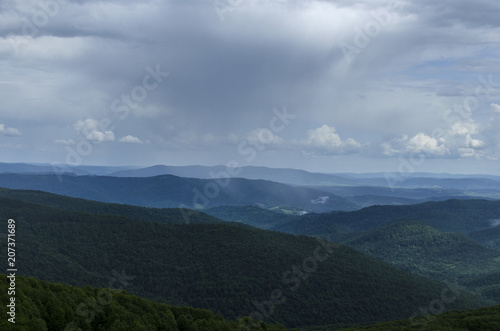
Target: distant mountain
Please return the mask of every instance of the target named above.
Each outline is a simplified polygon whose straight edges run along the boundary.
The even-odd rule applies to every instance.
[[[453,189],[462,189],[460,190],[469,189],[498,189],[500,185],[500,181],[492,179],[486,178],[411,178],[397,184],[401,187],[412,188],[430,188]]]
[[[296,234],[311,235],[327,235],[335,231],[339,225],[347,228],[354,232],[372,230],[381,226],[403,221],[417,221],[445,232],[457,232],[466,235],[472,232],[491,228],[491,220],[497,219],[500,214],[500,200],[491,201],[485,200],[449,200],[441,202],[428,202],[415,205],[401,206],[373,206],[350,212],[334,212],[322,214],[307,214],[296,220],[272,228],[273,230]]]
[[[453,197],[458,197],[464,195],[464,190],[452,189],[430,188],[403,188],[376,186],[313,186],[313,188],[350,198],[351,197],[367,196],[393,198],[401,198],[424,202],[423,200],[432,197],[446,198]]]
[[[176,176],[209,179],[215,178],[220,174],[228,174],[232,177],[239,177],[249,179],[261,179],[296,185],[319,186],[373,186],[405,188],[419,188],[452,189],[462,190],[469,189],[499,189],[500,181],[500,176],[484,175],[461,175],[418,173],[419,177],[414,174],[396,181],[391,180],[390,174],[377,174],[373,177],[368,175],[314,173],[302,170],[294,169],[247,166],[236,169],[228,169],[224,166],[173,166],[158,165],[150,167],[119,171],[111,174],[112,176],[127,177],[146,177],[171,174]]]
[[[357,209],[357,205],[341,197],[328,193],[313,189],[301,187],[295,187],[270,181],[235,178],[223,180],[213,180],[190,178],[183,178],[170,175],[139,178],[135,177],[127,178],[99,176],[41,175],[19,174],[0,174],[0,187],[15,189],[31,189],[104,202],[120,203],[159,208],[170,207],[183,207],[201,209],[224,205],[258,205],[270,207],[277,206],[291,206],[310,211],[321,212],[335,210],[352,210]]]
[[[135,169],[117,171],[111,174],[111,176],[120,177],[151,177],[165,175],[172,175],[180,177],[208,179],[212,179],[220,172],[226,171],[226,167],[222,166],[202,166],[198,165],[184,166],[176,166],[157,165],[153,166]],[[215,174],[210,177],[210,173]]]
[[[64,165],[16,163],[16,164],[0,163],[0,174],[53,174],[58,176],[60,181],[62,175],[87,176],[105,176],[131,178],[140,177],[152,177],[170,175],[186,178],[211,180],[222,184],[229,178],[240,178],[271,181],[289,185],[305,187],[331,193],[346,199],[351,206],[329,209],[333,210],[351,210],[377,204],[392,205],[411,204],[428,201],[441,201],[451,199],[500,199],[500,176],[486,175],[456,175],[450,174],[416,173],[406,174],[402,177],[397,174],[380,173],[376,174],[334,174],[314,173],[302,170],[251,166],[246,166],[239,168],[228,168],[224,166],[172,166],[158,165],[149,167],[68,166]],[[328,209],[320,209],[315,208],[311,210],[326,211]],[[183,202],[187,207],[192,204]]]
[[[224,166],[171,166],[158,165],[140,169],[119,171],[112,174],[113,176],[126,177],[146,177],[170,174],[183,177],[188,177],[208,179],[216,178],[223,174],[230,174],[231,177],[236,177],[250,179],[257,179],[266,180],[295,185],[354,185],[359,184],[358,181],[331,174],[312,173],[303,170],[249,166],[242,167],[238,169],[228,169]]]
[[[336,175],[348,178],[357,179],[365,179],[374,178],[376,179],[389,178],[397,176],[408,179],[411,178],[447,178],[452,179],[475,178],[487,178],[495,180],[500,181],[500,176],[496,175],[482,174],[460,174],[442,173],[420,172],[407,172],[403,174],[396,172],[379,172],[377,173],[334,173]]]
[[[101,166],[70,166],[62,164],[49,164],[27,163],[0,163],[0,174],[63,174],[86,175],[108,175],[116,171],[136,169],[134,167],[123,167]]]
[[[402,177],[397,174],[388,174],[387,177],[365,177],[361,176],[357,177],[351,177],[351,180],[357,181],[357,186],[373,186],[393,188],[402,188],[417,189],[421,188],[440,189],[452,189],[464,191],[467,190],[472,190],[489,189],[499,192],[500,178],[499,176],[481,175],[466,177],[459,176],[450,178],[449,177],[441,178],[436,175],[431,173],[427,174],[423,173],[421,177]]]
[[[131,220],[123,217],[64,210],[12,199],[0,198],[0,218],[16,219],[16,242],[23,243],[17,257],[22,263],[21,275],[37,277],[49,281],[103,287],[109,286],[111,278],[121,277],[127,292],[170,304],[209,309],[230,319],[246,316],[259,317],[268,321],[284,323],[287,327],[321,325],[346,326],[405,318],[442,296],[444,289],[454,294],[454,299],[447,304],[446,309],[465,309],[485,305],[485,301],[473,297],[455,287],[407,273],[345,246],[302,236],[295,236],[228,224],[191,224],[173,225]]]
[[[41,191],[23,190],[13,190],[0,188],[0,198],[14,199],[43,205],[65,210],[92,213],[121,216],[138,220],[162,223],[174,224],[197,223],[214,223],[223,222],[219,219],[208,215],[199,211],[176,208],[149,208],[137,206],[114,203],[106,203],[64,196]]]

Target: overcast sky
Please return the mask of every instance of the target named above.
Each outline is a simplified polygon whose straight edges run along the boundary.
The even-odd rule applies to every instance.
[[[500,174],[500,3],[496,0],[347,1],[285,0],[150,1],[42,0],[38,1],[1,1],[0,9],[0,162],[33,162],[102,165],[145,165],[231,164],[297,168],[327,172],[419,171]]]

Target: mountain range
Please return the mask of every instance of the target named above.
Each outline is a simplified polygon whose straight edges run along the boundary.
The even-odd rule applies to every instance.
[[[149,222],[145,216],[142,221],[120,216],[126,210],[140,208],[111,204],[108,211],[103,204],[38,192],[4,191],[0,201],[0,218],[15,218],[18,232],[16,240],[23,243],[23,249],[18,252],[19,261],[23,261],[22,274],[49,281],[77,285],[109,286],[109,279],[118,271],[127,285],[127,292],[173,305],[209,309],[229,319],[236,319],[244,316],[257,317],[271,323],[282,323],[289,327],[307,327],[315,325],[333,325],[339,327],[406,318],[436,298],[440,298],[444,288],[455,292],[455,299],[449,305],[450,309],[467,309],[491,304],[487,300],[466,293],[456,284],[444,283],[411,274],[346,246],[314,238],[261,230],[233,223],[208,223],[203,221],[181,224],[177,222]],[[70,208],[56,208],[51,205],[66,199]],[[162,211],[146,209],[154,216]],[[37,203],[22,201],[22,195],[24,200],[37,200]]]
[[[25,307],[31,315],[19,314],[21,324],[40,329],[57,329],[68,322],[84,329],[121,329],[124,320],[136,319],[143,329],[240,329],[249,323],[260,329],[281,330],[294,327],[312,331],[350,327],[357,329],[400,329],[420,327],[414,321],[425,322],[424,327],[441,327],[445,324],[471,326],[473,321],[457,312],[430,318],[426,312],[441,313],[452,310],[472,309],[500,304],[500,182],[497,177],[415,173],[391,187],[383,174],[320,174],[297,170],[254,167],[231,169],[222,166],[156,167],[65,167],[54,165],[0,163],[0,218],[15,220],[20,275],[34,278],[19,278]],[[91,325],[74,316],[81,313],[76,301],[93,302],[93,295],[113,286],[118,281],[127,292],[112,290],[118,301],[96,312]],[[497,311],[494,307],[470,311],[484,330],[496,320]],[[66,307],[49,316],[45,307],[55,307],[63,302]],[[65,293],[62,299],[56,299],[54,292]],[[148,315],[148,320],[133,316]],[[142,297],[136,299],[125,292]]]
[[[316,173],[293,169],[282,169],[252,166],[245,166],[237,168],[224,166],[171,166],[159,165],[148,167],[139,167],[73,166],[53,164],[0,163],[0,174],[57,175],[59,182],[65,175],[86,176],[104,176],[129,178],[162,176],[169,175],[191,179],[197,178],[211,181],[216,185],[210,184],[213,194],[218,186],[223,186],[229,179],[238,178],[276,182],[296,187],[301,186],[324,192],[322,196],[333,194],[346,199],[350,203],[340,202],[330,210],[352,210],[378,204],[391,205],[398,205],[415,204],[427,201],[441,201],[449,199],[469,199],[473,198],[492,199],[500,199],[500,176],[421,173],[422,172],[357,174],[351,173]],[[182,201],[184,205],[191,206],[193,201]],[[246,204],[253,204],[250,199]],[[323,212],[327,209],[318,208]]]

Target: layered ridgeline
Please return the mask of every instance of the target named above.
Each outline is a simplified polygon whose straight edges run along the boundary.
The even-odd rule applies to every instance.
[[[120,216],[131,218],[137,220],[171,224],[200,223],[217,223],[222,221],[216,217],[212,217],[196,210],[180,208],[152,208],[121,204],[113,203],[105,203],[49,193],[41,191],[23,190],[13,190],[0,188],[0,198],[5,198],[45,205],[56,208],[71,211],[75,211]]]
[[[102,287],[123,287],[129,293],[173,305],[209,309],[229,319],[249,316],[272,323],[282,323],[289,327],[319,325],[347,326],[373,322],[408,318],[437,299],[446,302],[445,309],[465,309],[488,304],[457,289],[456,284],[445,284],[412,275],[347,247],[307,237],[299,237],[230,224],[167,224],[133,220],[122,216],[108,215],[61,209],[14,199],[0,198],[0,217],[16,219],[17,258],[19,274],[55,282]]]
[[[239,178],[203,179],[178,177],[169,175],[139,178],[125,178],[102,176],[82,176],[55,174],[38,175],[34,174],[0,174],[0,187],[15,189],[27,189],[38,190],[75,197],[110,203],[119,203],[150,207],[181,207],[201,209],[224,205],[258,205],[267,207],[284,206],[291,206],[309,211],[322,212],[334,210],[351,210],[358,209],[357,205],[339,196],[311,188],[295,187],[275,182],[260,180],[251,180]]]
[[[285,327],[281,325],[270,325],[247,317],[233,321],[228,321],[208,310],[172,306],[129,295],[126,291],[106,288],[78,287],[41,281],[32,277],[27,278],[18,276],[14,280],[15,288],[10,296],[7,291],[1,291],[0,296],[1,303],[7,303],[7,318],[0,319],[0,330],[9,330],[30,331],[65,330],[69,331],[78,330],[145,330],[256,330],[285,331]],[[2,288],[8,288],[12,285],[10,278],[0,274],[0,283]]]
[[[324,235],[335,234],[338,230],[339,226],[352,232],[359,232],[372,230],[385,225],[405,221],[417,221],[445,232],[457,232],[478,240],[485,238],[484,244],[493,245],[492,237],[485,234],[490,231],[494,231],[499,225],[497,221],[500,217],[500,200],[491,201],[485,200],[448,200],[440,202],[428,202],[415,205],[399,206],[373,206],[350,212],[335,212],[320,214],[309,214],[271,227],[274,230],[288,233],[306,235]]]
[[[500,221],[493,218],[500,216],[500,203],[496,201],[473,200],[467,201],[452,200],[444,202],[395,207],[387,206],[376,206],[357,211],[305,215],[300,217],[281,215],[254,207],[218,207],[210,209],[206,212],[228,221],[233,220],[263,228],[298,234],[317,236],[330,236],[339,242],[389,263],[403,270],[441,281],[455,280],[470,291],[496,303],[500,303],[500,233]]]

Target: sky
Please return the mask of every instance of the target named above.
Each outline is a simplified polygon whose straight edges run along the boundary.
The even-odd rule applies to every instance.
[[[343,0],[230,0],[196,1],[41,0],[37,1],[1,1],[0,9],[0,162],[30,162],[75,165],[246,165],[295,168],[319,172],[431,172],[500,174],[500,3],[496,0],[347,1]]]

